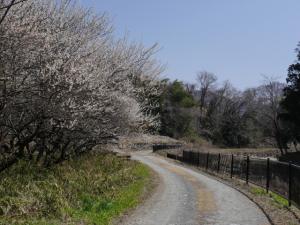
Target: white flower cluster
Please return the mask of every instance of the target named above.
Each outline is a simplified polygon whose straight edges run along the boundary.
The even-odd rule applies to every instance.
[[[81,7],[70,0],[28,0],[12,6],[4,21],[0,25],[0,143],[10,143],[7,148],[13,158],[28,156],[39,161],[43,159],[46,164],[62,160],[74,154],[79,154],[90,149],[97,144],[131,131],[154,129],[159,127],[159,116],[157,111],[161,89],[159,76],[163,68],[152,58],[157,49],[156,45],[146,49],[142,44],[129,43],[126,38],[118,40],[113,36],[112,27],[107,14],[97,15],[87,9]],[[0,1],[0,8],[5,6],[5,1]]]

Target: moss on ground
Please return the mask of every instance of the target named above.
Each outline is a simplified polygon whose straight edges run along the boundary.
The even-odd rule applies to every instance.
[[[137,162],[122,160],[111,154],[89,154],[78,159],[69,161],[50,169],[46,169],[35,166],[28,162],[22,161],[0,175],[0,225],[13,224],[47,225],[66,224],[110,224],[114,218],[118,217],[127,210],[136,206],[143,195],[145,188],[151,181],[151,174],[149,168]]]
[[[265,189],[258,187],[251,187],[250,192],[256,195],[260,195],[269,196],[275,203],[277,205],[280,207],[288,207],[289,205],[289,204],[288,200],[281,196],[275,193],[270,191],[268,193]]]

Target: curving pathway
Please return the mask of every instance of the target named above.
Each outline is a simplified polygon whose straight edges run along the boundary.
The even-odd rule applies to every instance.
[[[138,208],[129,216],[122,221],[121,225],[270,225],[266,217],[263,213],[256,205],[243,195],[237,191],[215,180],[193,170],[176,164],[169,160],[164,159],[149,152],[140,152],[132,153],[132,158],[150,166],[153,170],[157,172],[160,177],[160,183],[154,194],[142,206]]]

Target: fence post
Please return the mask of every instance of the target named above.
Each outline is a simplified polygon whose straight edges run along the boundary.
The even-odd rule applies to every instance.
[[[233,175],[233,166],[234,162],[232,161],[234,161],[234,157],[232,153],[231,158],[231,165],[230,176],[232,179]]]
[[[289,206],[291,206],[292,194],[292,166],[290,162],[289,161],[288,170],[289,181],[288,200]]]
[[[197,153],[195,152],[193,152],[192,156],[193,154],[193,159],[192,162],[193,160],[193,165],[196,166],[197,164],[196,157]]]
[[[209,152],[207,153],[206,166],[206,170],[208,170],[209,158]]]
[[[246,165],[246,184],[248,184],[249,178],[249,168],[250,160],[248,155],[247,154]]]
[[[218,174],[220,170],[220,165],[221,155],[219,152],[218,159],[217,172]]]
[[[196,156],[195,158],[196,153],[194,152],[192,152],[192,164],[195,165],[196,165]]]
[[[269,192],[269,188],[270,178],[270,158],[267,158],[267,163],[266,178],[266,188],[267,194]]]

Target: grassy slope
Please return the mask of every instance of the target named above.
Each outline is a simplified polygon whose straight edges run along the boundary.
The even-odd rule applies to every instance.
[[[56,167],[48,170],[35,167],[26,162],[21,162],[16,165],[4,173],[0,174],[0,224],[34,224],[38,225],[63,224],[110,224],[113,219],[121,214],[125,211],[137,205],[141,199],[146,187],[150,182],[150,170],[145,166],[136,162],[122,160],[112,155],[106,155],[97,154],[93,155],[88,155],[76,160],[70,161]]]

